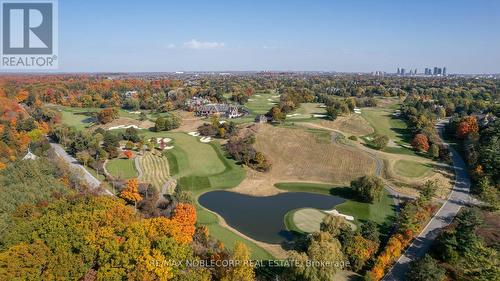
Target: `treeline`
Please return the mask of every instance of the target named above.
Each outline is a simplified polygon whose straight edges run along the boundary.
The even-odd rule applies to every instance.
[[[240,130],[235,123],[231,121],[229,122],[224,121],[220,121],[219,117],[213,115],[210,119],[210,123],[205,123],[198,128],[198,132],[203,136],[218,137],[216,138],[228,139],[238,134]]]
[[[455,137],[462,146],[467,164],[468,164],[472,181],[472,192],[494,209],[498,209],[500,205],[500,120],[497,116],[491,114],[480,117],[476,115],[461,117],[453,117],[447,128],[451,135]]]
[[[401,115],[407,123],[412,136],[411,144],[415,150],[431,158],[438,159],[442,161],[449,162],[451,158],[448,148],[443,144],[436,128],[437,120],[446,117],[446,109],[432,102],[424,100],[420,97],[412,95],[406,98],[401,108]]]
[[[370,270],[365,273],[365,280],[381,280],[385,274],[403,253],[406,247],[408,247],[415,236],[419,234],[422,229],[437,209],[438,206],[432,203],[432,198],[435,194],[437,187],[436,183],[428,181],[420,188],[421,192],[418,198],[414,200],[406,202],[403,204],[397,218],[397,227],[395,232],[389,239],[386,245],[380,253],[376,257]]]
[[[16,161],[0,172],[0,195],[3,205],[0,215],[0,280],[46,280],[61,279],[98,280],[239,280],[254,281],[253,267],[249,265],[250,253],[245,244],[237,243],[232,251],[227,249],[219,242],[210,237],[207,227],[196,227],[196,211],[193,205],[184,202],[180,191],[167,199],[176,202],[168,216],[140,213],[116,197],[95,195],[68,168],[64,162],[48,151],[49,156],[33,160]],[[228,266],[206,266],[217,262]],[[201,265],[190,267],[188,262]]]
[[[271,169],[271,164],[264,154],[258,151],[257,152],[253,146],[255,142],[255,136],[252,134],[248,134],[244,135],[237,135],[230,137],[228,141],[225,146],[226,150],[233,159],[248,166],[249,167],[258,171],[265,172]]]
[[[411,281],[424,280],[434,280],[438,281],[447,280],[497,280],[500,275],[500,264],[498,256],[498,250],[497,241],[487,240],[482,236],[488,231],[484,232],[484,228],[491,229],[491,222],[485,222],[483,217],[489,217],[490,219],[498,219],[498,215],[474,209],[468,208],[461,211],[455,219],[453,223],[442,232],[432,246],[429,254],[421,259],[413,261],[410,265],[410,269],[407,275],[407,279]]]

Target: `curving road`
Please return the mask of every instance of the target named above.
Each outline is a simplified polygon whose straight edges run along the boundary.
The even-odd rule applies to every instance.
[[[91,174],[73,157],[67,153],[61,145],[56,143],[50,142],[51,147],[54,149],[55,153],[65,161],[70,167],[72,169],[76,171],[82,180],[85,180],[92,189],[96,189],[100,187],[101,182]],[[115,196],[108,189],[104,189],[103,193],[107,195]]]
[[[297,124],[302,124],[313,128],[326,130],[331,132],[331,142],[335,144],[342,145],[347,149],[354,151],[354,147],[348,145],[344,143],[337,141],[339,135],[344,135],[341,131],[316,124],[307,122],[302,122]],[[365,152],[368,156],[374,160],[376,165],[375,170],[375,175],[381,178],[384,163],[373,151],[373,150],[363,145],[360,145],[355,148],[360,149]],[[386,183],[385,189],[393,199],[395,204],[396,209],[399,213],[399,205],[401,204],[402,200],[413,199],[411,196],[399,192]]]
[[[457,152],[445,143],[448,147],[451,153],[455,174],[455,183],[453,188],[446,201],[418,236],[414,240],[402,256],[398,260],[382,280],[390,281],[397,280],[406,280],[405,275],[408,269],[410,261],[423,257],[437,237],[442,228],[451,223],[453,219],[459,211],[461,207],[466,206],[473,203],[469,194],[470,186],[470,180],[467,171],[466,165]],[[449,120],[441,120],[436,126],[442,139],[444,126]]]

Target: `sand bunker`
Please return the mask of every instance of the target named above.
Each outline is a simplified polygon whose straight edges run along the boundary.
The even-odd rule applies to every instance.
[[[139,127],[135,125],[118,125],[120,126],[116,126],[108,128],[108,130],[121,129],[126,129],[130,128],[139,129]]]
[[[196,137],[200,135],[200,133],[198,132],[189,132],[188,134],[192,136],[195,136]]]
[[[169,138],[156,138],[156,141],[158,144],[162,142],[163,139],[163,143],[167,143],[173,140]]]
[[[211,141],[212,140],[211,137],[204,137],[200,138],[200,141],[204,143],[207,143]]]
[[[331,214],[335,216],[338,216],[343,217],[347,220],[350,221],[354,221],[354,217],[352,216],[347,215],[339,213],[337,210],[334,209],[329,211],[323,211],[326,213]]]

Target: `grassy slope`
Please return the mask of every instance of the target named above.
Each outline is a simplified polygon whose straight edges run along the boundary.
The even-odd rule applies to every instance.
[[[405,177],[409,177],[413,178],[425,176],[424,175],[431,170],[429,165],[413,161],[403,160],[399,160],[395,163],[394,167],[394,171],[398,174]]]
[[[402,120],[398,118],[393,117],[392,114],[393,110],[381,108],[366,108],[362,110],[362,115],[370,124],[374,129],[375,133],[379,134],[386,135],[397,144],[404,146],[408,146],[411,140],[411,133],[407,127],[406,123]],[[415,155],[414,151],[408,148],[404,147],[387,147],[383,150],[390,153],[398,153],[402,154]]]
[[[59,109],[62,115],[62,123],[71,126],[75,127],[77,130],[81,130],[90,126],[93,125],[93,120],[92,116],[95,112],[99,112],[103,108],[75,108],[63,106],[55,106],[55,108]],[[125,117],[133,119],[138,119],[140,115],[130,113],[125,110],[117,108],[120,117]]]
[[[334,207],[341,213],[354,216],[356,225],[364,221],[371,220],[377,223],[383,230],[393,223],[391,220],[395,217],[394,202],[384,191],[384,195],[381,201],[372,204],[356,201],[349,187],[337,187],[327,184],[305,183],[279,183],[275,186],[280,189],[291,191],[300,191],[336,195],[345,199],[347,201]]]
[[[142,181],[150,183],[158,190],[160,191],[164,183],[168,181],[169,175],[169,171],[167,158],[160,155],[154,155],[148,151],[141,159],[140,165],[143,171]]]
[[[275,92],[267,93],[259,92],[251,96],[248,102],[244,105],[250,112],[250,114],[241,118],[231,119],[237,123],[242,123],[253,122],[256,116],[260,114],[264,114],[268,112],[275,104],[279,103],[279,98]]]
[[[134,178],[138,176],[138,174],[135,168],[134,161],[133,159],[112,159],[107,162],[106,167],[107,170],[112,176],[121,178],[126,179]]]
[[[324,104],[322,103],[302,103],[299,108],[288,114],[288,115],[299,114],[301,115],[293,116],[287,116],[286,119],[287,122],[291,122],[308,121],[316,120],[325,119],[324,117],[315,117],[312,115],[317,114],[326,114],[326,108],[319,107]]]

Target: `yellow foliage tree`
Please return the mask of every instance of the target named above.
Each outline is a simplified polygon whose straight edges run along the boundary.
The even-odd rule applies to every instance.
[[[133,202],[135,205],[138,201],[142,200],[142,196],[139,194],[138,189],[138,180],[135,178],[127,181],[127,184],[125,189],[121,191],[120,196],[122,198],[129,202]]]
[[[255,279],[255,275],[253,267],[250,261],[250,252],[247,246],[241,242],[237,241],[235,244],[231,258],[235,265],[229,270],[227,272],[221,279],[223,281],[231,281],[235,280],[242,281],[251,281]]]

